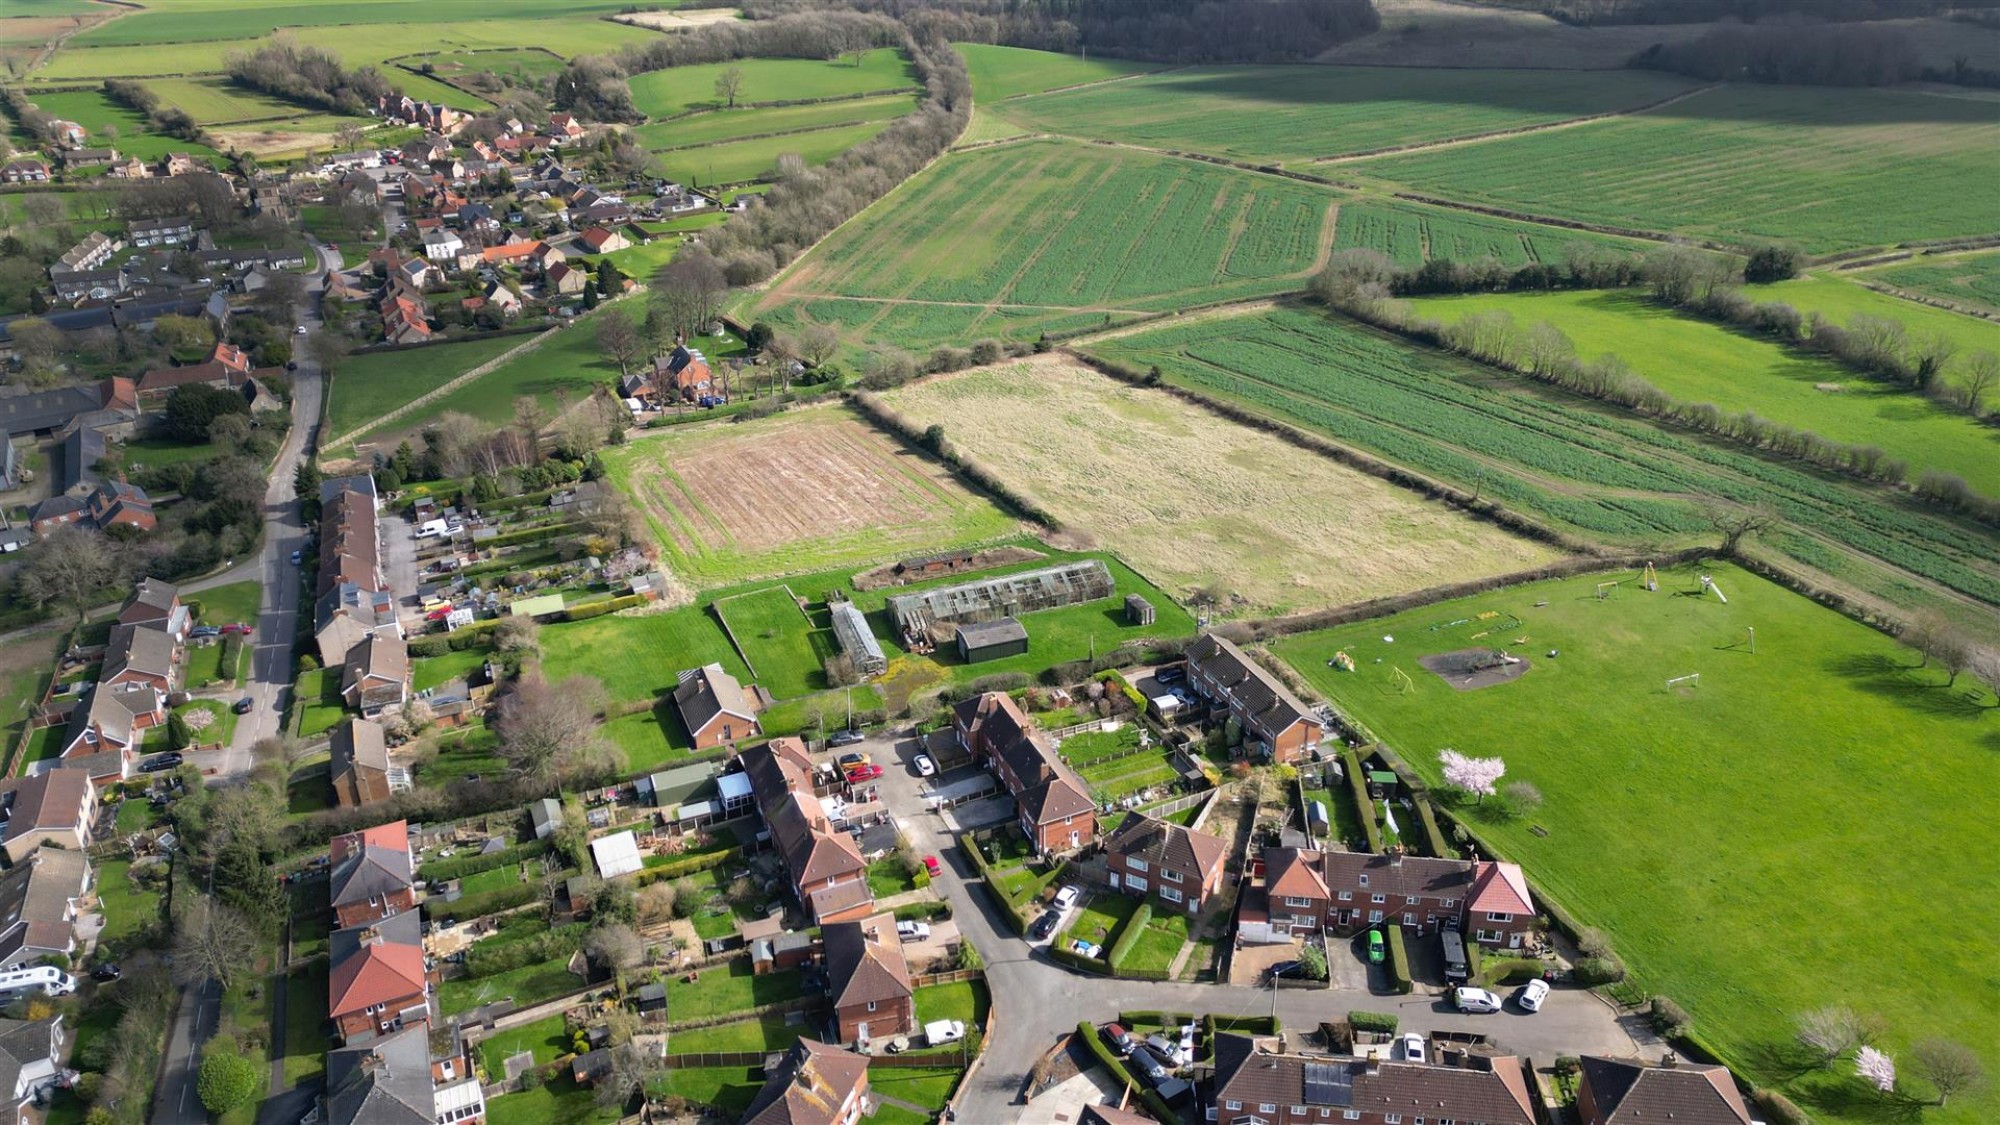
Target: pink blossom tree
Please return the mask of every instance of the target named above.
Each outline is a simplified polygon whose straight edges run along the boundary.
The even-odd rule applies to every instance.
[[[1482,803],[1485,796],[1495,794],[1497,781],[1505,774],[1504,760],[1500,758],[1477,758],[1464,755],[1447,748],[1439,753],[1444,779],[1447,784],[1473,794]]]
[[[1884,1094],[1892,1092],[1896,1084],[1896,1068],[1893,1059],[1885,1053],[1871,1046],[1862,1046],[1856,1054],[1855,1065],[1857,1074]]]

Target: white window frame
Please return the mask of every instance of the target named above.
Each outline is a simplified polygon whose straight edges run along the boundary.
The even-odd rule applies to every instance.
[[[1237,1100],[1226,1100],[1223,1107],[1233,1111],[1242,1109],[1242,1103]]]
[[[1365,887],[1369,885],[1369,875],[1365,873],[1359,874],[1359,885]]]
[[[1147,872],[1150,870],[1149,864],[1144,860],[1140,858],[1132,856],[1128,856],[1125,860],[1127,868],[1132,871]]]
[[[1510,913],[1486,912],[1485,921],[1503,923],[1510,923],[1514,916]]]
[[[1185,897],[1181,892],[1174,888],[1162,886],[1157,891],[1164,900],[1175,903],[1180,903],[1185,901]]]
[[[1311,900],[1307,898],[1303,898],[1287,896],[1283,900],[1284,905],[1290,908],[1305,908],[1309,909],[1311,906]]]
[[[1348,891],[1341,891],[1338,895],[1338,901],[1345,902],[1350,902],[1353,898],[1352,892]]]
[[[1183,877],[1179,871],[1168,867],[1163,867],[1159,873],[1162,880],[1167,882],[1180,883],[1184,881]]]
[[[1382,893],[1376,893],[1372,895],[1370,900],[1372,904],[1386,904],[1387,896]]]
[[[1371,910],[1369,913],[1369,920],[1370,924],[1380,923],[1384,916],[1382,911],[1378,910]]]

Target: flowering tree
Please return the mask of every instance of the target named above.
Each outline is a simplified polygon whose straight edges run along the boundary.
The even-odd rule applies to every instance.
[[[1857,1074],[1883,1093],[1892,1092],[1896,1083],[1896,1069],[1893,1059],[1885,1053],[1871,1046],[1862,1046],[1857,1053],[1855,1063]]]
[[[1502,758],[1476,758],[1463,755],[1454,750],[1447,749],[1440,752],[1444,779],[1447,784],[1473,794],[1482,802],[1484,797],[1495,793],[1498,780],[1505,774],[1505,764]]]

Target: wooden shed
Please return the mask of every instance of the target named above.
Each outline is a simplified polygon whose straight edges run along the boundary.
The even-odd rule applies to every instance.
[[[1137,594],[1130,594],[1123,600],[1128,624],[1138,626],[1148,626],[1155,623],[1156,615],[1155,607],[1143,597]]]
[[[1024,654],[1028,651],[1028,635],[1024,627],[1013,617],[1004,617],[997,620],[959,625],[956,638],[959,655],[966,663],[977,663]]]

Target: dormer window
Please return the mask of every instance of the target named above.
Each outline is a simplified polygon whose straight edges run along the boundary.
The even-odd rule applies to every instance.
[[[1359,885],[1365,887],[1369,885],[1369,875],[1363,872],[1359,877]]]

